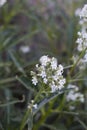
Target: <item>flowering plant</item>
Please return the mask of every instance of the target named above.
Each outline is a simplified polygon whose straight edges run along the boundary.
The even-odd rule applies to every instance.
[[[32,84],[36,87],[34,88],[38,88],[39,91],[32,103],[28,105],[28,110],[31,110],[33,114],[33,115],[39,110],[47,103],[50,102],[51,99],[54,99],[54,97],[58,96],[58,94],[61,94],[61,89],[62,91],[65,86],[66,83],[66,86],[67,90],[69,90],[66,95],[66,101],[68,106],[69,103],[69,108],[70,110],[74,110],[76,109],[74,105],[75,102],[79,102],[84,103],[84,96],[83,94],[79,92],[79,87],[76,87],[78,86],[72,84],[68,84],[69,82],[67,78],[67,85],[66,82],[66,78],[64,78],[63,74],[64,68],[61,64],[58,64],[57,59],[53,57],[52,58],[46,55],[45,55],[41,57],[39,61],[39,64],[36,64],[34,71],[29,72],[31,73],[32,80],[31,78]],[[72,67],[70,73],[71,75],[75,67],[77,67],[82,70],[85,69],[86,69],[87,57],[87,34],[86,30],[87,14],[87,5],[85,5],[81,11],[80,13],[80,17],[82,21],[82,27],[80,32],[78,32],[78,37],[76,41],[77,45],[77,47],[78,55],[74,55],[73,58],[74,64],[70,66],[69,67]],[[45,93],[45,96],[43,98],[43,102],[40,97],[42,93]],[[71,82],[74,81],[73,82],[77,80],[78,81],[81,79],[75,79],[73,80],[71,80]],[[38,97],[40,102],[41,100],[41,102],[37,103],[38,101]],[[21,130],[24,126],[22,124]],[[53,94],[54,95],[49,95],[49,94]],[[66,68],[68,68],[68,67],[64,67]],[[63,92],[65,92],[64,90]],[[71,101],[71,105],[70,103]],[[57,92],[57,95],[56,94]]]
[[[20,9],[19,6],[20,0],[10,1],[12,2],[9,7],[9,0],[8,0],[7,5],[3,7],[6,1],[7,0],[0,0],[0,51],[1,49],[0,56],[0,110],[0,130],[40,130],[44,129],[55,130],[64,130],[68,129],[72,130],[87,129],[86,121],[87,117],[87,92],[86,88],[87,84],[87,5],[77,11],[76,15],[78,14],[80,18],[79,22],[80,26],[77,26],[77,24],[72,24],[75,22],[72,16],[69,11],[64,8],[64,10],[57,10],[56,5],[53,0],[53,8],[46,9],[47,7],[43,8],[43,4],[39,10],[35,12],[36,7],[34,8],[28,6],[28,12],[26,11],[27,5],[25,0],[21,2]],[[18,23],[17,27],[15,23],[16,17],[20,17],[18,20],[22,24],[22,28]],[[29,32],[27,32],[28,24],[25,20],[29,20]],[[79,30],[77,34],[77,27],[81,27],[80,32]],[[52,11],[55,7],[56,10],[56,16],[55,13],[55,9],[52,14]],[[19,16],[23,13],[26,17]],[[46,3],[46,0],[44,1],[42,0],[42,3]],[[19,4],[14,5],[15,1]],[[74,38],[74,32],[77,35]],[[53,18],[49,17],[53,14]],[[20,37],[20,35],[24,35],[24,37]],[[50,0],[47,5],[48,6],[50,2]],[[34,0],[35,4],[37,2]],[[45,44],[48,42],[50,44]],[[9,9],[7,8],[12,7]]]

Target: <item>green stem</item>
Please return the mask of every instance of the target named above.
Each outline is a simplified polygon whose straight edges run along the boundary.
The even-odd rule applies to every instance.
[[[41,94],[41,93],[43,90],[43,86],[39,86],[41,87],[39,91],[34,100],[34,102],[36,102],[38,98]]]
[[[33,126],[33,130],[38,130],[39,128],[43,123],[44,121],[45,123],[46,118],[50,115],[51,111],[49,109],[41,118],[36,124],[36,125]]]
[[[83,51],[82,51],[78,59],[75,64],[74,64],[72,69],[71,69],[70,73],[71,75],[74,70],[76,66],[84,54],[86,52],[87,48]]]

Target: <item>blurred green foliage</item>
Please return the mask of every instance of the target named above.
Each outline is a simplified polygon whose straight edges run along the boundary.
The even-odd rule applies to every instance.
[[[32,85],[31,82],[30,72],[38,61],[41,56],[46,54],[51,56],[55,56],[58,60],[59,63],[63,63],[64,66],[71,65],[72,63],[71,59],[76,47],[75,41],[77,36],[77,32],[79,27],[78,25],[78,21],[74,14],[76,8],[81,7],[84,2],[72,2],[72,4],[68,3],[68,0],[63,6],[56,1],[54,1],[54,8],[47,6],[50,5],[46,3],[42,4],[37,1],[38,6],[26,4],[26,1],[15,0],[13,3],[7,2],[4,6],[0,8],[0,130],[19,130],[20,123],[25,112],[28,104],[37,92]],[[87,130],[87,101],[83,105],[76,101],[74,104],[76,107],[75,111],[69,111],[69,105],[73,103],[66,103],[65,97],[67,93],[66,92],[60,95],[54,99],[45,106],[41,108],[41,110],[34,115],[33,124],[33,130]],[[81,90],[85,94],[87,90],[84,86],[87,86],[87,82],[83,83],[82,81],[78,84],[81,86]],[[20,48],[26,45],[31,50],[24,53]],[[25,126],[24,130],[30,129],[30,124]],[[68,71],[66,71],[64,76],[68,76]],[[86,77],[87,70],[84,74]],[[31,120],[32,114],[29,117]]]

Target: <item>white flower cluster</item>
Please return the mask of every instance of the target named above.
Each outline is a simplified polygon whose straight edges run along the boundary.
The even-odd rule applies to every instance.
[[[87,47],[87,33],[84,31],[85,32],[81,31],[83,32],[78,32],[78,35],[79,37],[76,42],[78,44],[77,48],[79,52],[80,52],[86,49]]]
[[[69,84],[67,88],[70,89],[71,89],[67,95],[66,97],[67,101],[79,101],[83,103],[84,101],[84,95],[83,94],[79,92],[79,88],[75,85]]]
[[[85,51],[85,53],[80,62],[84,63],[83,64],[87,62],[87,32],[85,31],[81,31],[83,32],[78,32],[78,35],[79,37],[76,42],[78,44],[77,49],[79,52]]]
[[[86,22],[87,22],[87,4],[85,4],[80,13],[80,19],[81,17],[83,21]]]
[[[78,32],[78,37],[76,41],[77,45],[77,49],[79,53],[80,51],[80,53],[84,51],[84,55],[83,56],[80,60],[79,63],[80,63],[80,67],[82,68],[84,67],[81,67],[82,65],[86,67],[86,65],[85,65],[87,62],[87,5],[84,5],[84,6],[79,13],[80,19],[82,22],[81,26],[81,30],[82,31]],[[75,59],[77,58],[74,58],[74,61],[75,63]],[[76,57],[80,57],[78,55]]]
[[[7,0],[0,0],[0,7],[1,7],[5,4]]]
[[[31,71],[32,80],[32,84],[37,85],[39,82],[50,88],[50,89],[53,94],[56,90],[60,90],[65,86],[63,85],[67,82],[66,81],[62,74],[63,74],[63,66],[61,64],[57,65],[57,59],[53,57],[51,58],[47,56],[42,56],[39,61],[40,61],[40,64],[36,64],[36,69],[35,73],[34,71]]]

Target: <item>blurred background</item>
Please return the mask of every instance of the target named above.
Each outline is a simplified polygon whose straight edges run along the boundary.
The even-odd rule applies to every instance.
[[[24,112],[28,104],[34,95],[32,96],[33,91],[35,91],[32,86],[30,76],[30,72],[34,67],[37,62],[42,55],[47,55],[56,57],[58,59],[58,63],[62,63],[64,67],[72,64],[72,56],[75,51],[76,45],[75,41],[77,37],[77,33],[80,28],[78,14],[80,7],[81,9],[86,2],[86,0],[8,0],[0,9],[0,130],[17,130]],[[64,102],[65,96],[64,94],[52,101],[51,104],[48,104],[48,108],[44,108],[39,112],[38,112],[34,118],[34,126],[33,130],[87,130],[87,126],[85,125],[87,122],[87,117],[83,114],[79,115],[85,123],[81,122],[79,124],[77,118],[78,116],[72,113],[71,114],[63,113],[62,114],[62,110],[69,111],[70,102],[66,107],[66,100]],[[72,103],[77,106],[74,111],[87,110],[87,106],[78,102]],[[59,112],[61,113],[51,112],[51,109],[54,109],[58,107]],[[81,92],[85,92],[85,90],[81,88]],[[81,87],[83,85],[80,81]],[[23,130],[27,130],[27,127]],[[62,105],[59,105],[59,101],[60,103]],[[8,103],[11,102],[11,104]]]

